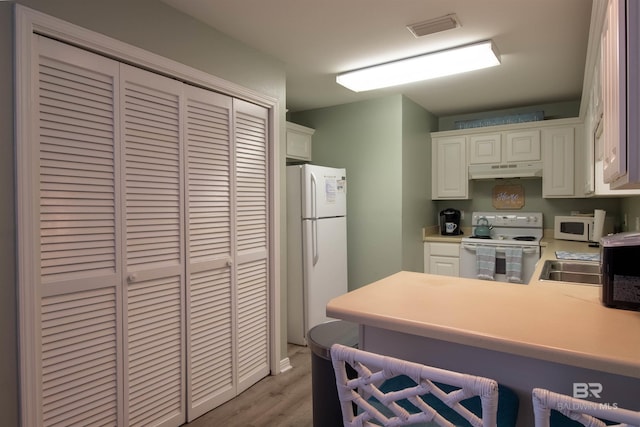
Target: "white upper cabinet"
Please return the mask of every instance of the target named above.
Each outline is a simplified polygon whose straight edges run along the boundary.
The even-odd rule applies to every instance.
[[[540,132],[537,128],[532,130],[510,131],[505,133],[505,162],[523,162],[540,160],[541,156],[540,143]]]
[[[287,159],[306,161],[312,161],[312,137],[315,131],[316,130],[287,121],[286,126],[287,126],[286,137],[286,155]]]
[[[469,135],[469,164],[494,164],[538,161],[541,159],[540,130],[536,129],[526,129],[522,130],[488,133],[481,133]]]
[[[576,144],[581,140],[585,142],[583,149],[576,145],[576,179],[576,194],[581,187],[584,196],[607,196],[616,197],[640,194],[640,189],[624,188],[615,188],[605,181],[605,169],[607,169],[607,174],[616,174],[614,165],[620,161],[620,149],[614,142],[625,143],[629,140],[618,135],[612,138],[611,134],[617,132],[626,134],[626,129],[621,128],[620,119],[626,119],[613,111],[616,106],[626,108],[626,104],[615,101],[616,87],[620,85],[620,75],[616,70],[620,52],[615,45],[616,38],[614,28],[618,25],[613,18],[620,15],[620,10],[615,11],[617,4],[604,2],[593,12],[599,17],[595,19],[601,26],[592,26],[592,30],[596,36],[591,38],[594,44],[589,48],[593,50],[592,61],[586,65],[585,76],[591,71],[587,88],[590,92],[585,92],[584,96],[589,102],[584,111],[584,138],[576,137]],[[580,174],[581,165],[585,165],[583,173]],[[631,162],[629,166],[636,165],[639,161]],[[626,93],[621,88],[619,93]],[[604,106],[606,98],[608,105]],[[620,183],[616,181],[614,186]]]
[[[469,164],[487,164],[500,163],[502,157],[501,153],[502,149],[502,135],[499,133],[490,133],[486,134],[472,135],[469,138]]]
[[[575,132],[574,127],[568,127],[548,128],[542,130],[543,158],[543,197],[570,197],[575,195],[575,168],[574,160]]]
[[[603,159],[603,173],[605,182],[611,184],[612,188],[640,188],[640,124],[637,118],[640,108],[640,83],[637,77],[640,72],[640,6],[637,1],[609,0],[602,32],[601,45],[601,66],[603,107],[604,144]]]
[[[467,164],[466,151],[466,136],[451,137],[434,138],[432,142],[432,199],[465,199],[469,198],[469,188]]]
[[[576,194],[575,187],[576,175],[583,174],[583,166],[576,167],[574,158],[576,133],[582,138],[582,123],[577,119],[563,119],[540,122],[522,123],[492,127],[436,132],[432,133],[432,199],[470,199],[469,166],[480,167],[499,168],[520,163],[543,163],[543,197],[580,197],[584,194]]]

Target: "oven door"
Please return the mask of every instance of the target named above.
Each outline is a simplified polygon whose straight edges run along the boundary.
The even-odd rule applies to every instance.
[[[478,273],[476,257],[476,250],[479,245],[475,243],[467,243],[463,242],[461,245],[460,260],[460,277],[473,278],[477,278]],[[523,246],[522,267],[522,283],[527,284],[530,280],[535,268],[536,264],[540,257],[540,247],[536,245]],[[506,246],[494,245],[490,245],[496,247],[495,274],[495,281],[502,282],[508,282],[506,274],[506,256],[505,254]]]

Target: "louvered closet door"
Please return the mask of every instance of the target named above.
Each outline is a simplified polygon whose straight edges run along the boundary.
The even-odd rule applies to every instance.
[[[232,98],[202,89],[185,85],[185,119],[187,238],[187,353],[188,421],[192,420],[236,396],[236,382],[234,374],[235,336],[233,326],[235,293],[232,287],[232,249],[231,230],[233,214],[231,208],[231,124]]]
[[[31,162],[35,179],[26,185],[39,201],[39,221],[34,224],[33,268],[39,269],[39,283],[34,285],[39,336],[34,336],[36,352],[33,379],[39,384],[22,384],[36,391],[38,414],[32,414],[35,425],[50,426],[91,425],[115,425],[118,421],[122,403],[118,398],[119,359],[122,355],[120,282],[121,270],[117,243],[119,231],[118,156],[116,141],[118,66],[117,62],[35,35],[33,86],[36,94],[35,129]]]
[[[237,321],[238,393],[242,392],[269,373],[269,289],[268,253],[269,243],[268,236],[269,212],[268,181],[268,115],[266,109],[244,101],[234,100],[235,193],[235,209],[236,215],[235,234],[235,252],[237,303]]]
[[[121,65],[122,137],[125,207],[125,254],[126,275],[125,380],[126,426],[182,425],[185,418],[185,389],[184,234],[181,131],[181,83],[140,69]]]

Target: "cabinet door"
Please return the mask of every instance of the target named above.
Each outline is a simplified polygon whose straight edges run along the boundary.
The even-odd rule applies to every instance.
[[[602,88],[603,94],[603,115],[604,131],[603,162],[604,182],[612,183],[626,173],[626,93],[626,76],[625,69],[626,65],[624,36],[625,28],[624,2],[620,0],[609,0],[606,17],[603,25],[601,45]]]
[[[525,130],[521,131],[511,131],[505,133],[505,162],[516,162],[535,161],[540,160],[541,156],[540,143],[540,130]]]
[[[233,245],[235,269],[237,317],[237,360],[238,394],[269,374],[269,335],[270,331],[269,310],[269,261],[268,257],[270,244],[268,230],[269,224],[268,159],[269,121],[267,109],[247,102],[234,99],[233,105],[234,157],[234,208],[235,216]]]
[[[609,0],[607,9],[607,13],[603,27],[601,46],[603,100],[604,150],[603,154],[604,180],[615,189],[626,189],[640,188],[640,125],[637,119],[640,112],[640,84],[637,77],[640,72],[640,5],[637,1]]]
[[[34,34],[33,117],[28,117],[33,124],[32,139],[21,141],[19,166],[20,198],[21,256],[28,259],[29,265],[21,271],[22,295],[28,295],[30,300],[21,302],[22,307],[32,312],[33,317],[21,325],[22,371],[30,374],[21,379],[24,424],[32,426],[122,424],[120,415],[123,402],[120,361],[123,356],[122,293],[122,265],[120,255],[121,225],[118,176],[119,160],[117,123],[119,71],[119,63]]]
[[[438,256],[430,256],[430,274],[433,274],[449,276],[459,276],[459,258]]]
[[[464,199],[468,198],[468,173],[466,157],[466,139],[463,135],[462,137],[449,137],[434,139],[432,151],[432,198],[437,199]]]
[[[460,244],[446,243],[426,242],[424,245],[424,265],[425,273],[453,276],[459,276],[459,262]]]
[[[574,127],[564,127],[562,128],[550,128],[542,130],[543,150],[543,197],[566,196],[574,196],[575,192],[574,188],[575,178],[574,170],[575,168],[575,155],[574,148],[575,142]]]
[[[234,309],[232,281],[232,184],[231,180],[232,160],[231,133],[232,101],[231,97],[194,87],[185,85],[185,135],[186,181],[185,196],[186,200],[187,318],[187,391],[188,421],[191,421],[235,396],[237,385],[234,374]]]
[[[500,163],[501,159],[501,134],[498,133],[494,134],[471,135],[469,138],[469,164],[485,164]]]
[[[295,160],[312,161],[312,136],[314,132],[314,129],[308,128],[292,123],[287,122],[286,145],[286,157]]]
[[[185,311],[184,204],[182,153],[182,83],[153,73],[121,64],[121,123],[123,166],[124,227],[123,252],[126,282],[124,299],[126,304],[125,329],[125,425],[181,425],[185,418]]]

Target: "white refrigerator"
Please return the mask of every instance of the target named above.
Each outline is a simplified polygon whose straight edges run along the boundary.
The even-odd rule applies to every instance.
[[[288,342],[301,345],[307,345],[307,333],[312,327],[330,320],[326,315],[326,305],[332,299],[347,292],[346,170],[306,164],[304,165],[287,166],[287,234]]]

